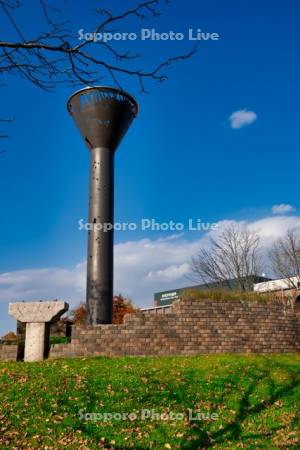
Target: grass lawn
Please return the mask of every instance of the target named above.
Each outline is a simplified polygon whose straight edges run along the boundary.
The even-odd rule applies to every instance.
[[[0,363],[0,449],[7,449],[95,449],[104,448],[127,449],[199,449],[206,448],[229,449],[243,448],[254,449],[300,448],[299,423],[298,413],[300,394],[300,355],[210,355],[193,357],[153,357],[95,358],[48,361],[40,363]],[[111,413],[115,416],[110,420],[109,416],[104,417],[102,413]],[[117,413],[124,414],[126,420],[121,420]],[[141,414],[153,416],[142,420]],[[193,416],[188,419],[188,409]]]

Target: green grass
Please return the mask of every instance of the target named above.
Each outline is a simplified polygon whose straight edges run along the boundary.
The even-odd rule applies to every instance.
[[[228,301],[262,301],[262,300],[271,302],[274,301],[282,300],[281,292],[263,292],[263,293],[252,291],[239,291],[219,289],[207,289],[199,290],[191,288],[184,291],[184,298],[197,300],[198,299]]]
[[[71,342],[71,337],[59,336],[50,336],[49,339],[49,343],[50,345],[55,344],[66,344]],[[5,345],[16,345],[16,344],[20,347],[25,347],[25,339],[23,338],[19,338],[21,339],[13,340],[3,340],[5,343]]]
[[[50,336],[49,341],[50,345],[55,344],[66,344],[71,342],[71,337],[59,336]]]
[[[300,392],[300,355],[210,355],[193,357],[152,357],[96,358],[47,361],[40,363],[0,363],[0,449],[58,449],[62,448],[73,449],[125,448],[144,449],[195,449],[199,448],[234,449],[240,448],[255,449],[300,448],[298,415]],[[81,420],[80,411],[84,413],[136,413],[137,420]],[[193,421],[187,419],[186,413],[188,409],[218,415],[217,420]],[[141,409],[152,409],[158,414],[169,414],[169,420],[140,420]],[[170,420],[170,413],[182,415],[181,420]]]

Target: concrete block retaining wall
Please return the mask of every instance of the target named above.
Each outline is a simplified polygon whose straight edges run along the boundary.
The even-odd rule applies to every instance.
[[[223,301],[199,299],[195,300],[177,300],[167,314],[147,314],[127,315],[123,325],[100,325],[96,327],[81,327],[73,326],[72,335],[72,340],[70,344],[56,344],[51,346],[49,357],[53,358],[95,356],[153,355],[192,355],[210,353],[245,352],[263,353],[278,352],[296,352],[300,350],[300,322],[293,310],[279,301],[270,302],[262,300],[258,301]]]
[[[18,346],[13,344],[0,344],[0,360],[5,361],[15,361],[17,360],[18,350]]]

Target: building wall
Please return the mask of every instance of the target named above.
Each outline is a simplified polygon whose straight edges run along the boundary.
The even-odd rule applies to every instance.
[[[183,297],[187,291],[194,291],[215,290],[236,291],[240,290],[240,286],[237,279],[230,279],[223,282],[213,282],[204,284],[189,286],[182,288],[175,289],[166,291],[158,292],[154,294],[154,306],[164,306],[171,305],[175,301]],[[256,283],[266,282],[270,280],[270,278],[254,275],[247,278],[247,284],[251,286],[252,291]]]
[[[100,325],[96,327],[73,327],[71,344],[54,344],[50,350],[49,358],[93,356],[156,355],[190,355],[210,353],[243,352],[268,353],[273,352],[296,352],[300,350],[300,320],[296,316],[293,310],[279,301],[273,302],[261,301],[222,301],[198,299],[193,301],[189,299],[174,302],[168,314],[137,314],[125,316],[125,322],[121,325]]]
[[[299,277],[292,277],[288,278],[285,278],[279,279],[260,282],[255,283],[254,286],[254,291],[258,292],[262,292],[283,291],[298,291],[294,288],[298,286],[298,290],[299,289]]]

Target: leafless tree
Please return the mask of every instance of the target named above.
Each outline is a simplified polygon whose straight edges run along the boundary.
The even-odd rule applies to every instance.
[[[4,81],[0,86],[6,86],[8,77],[17,76],[24,78],[32,84],[44,90],[50,91],[60,85],[78,86],[87,85],[94,85],[107,76],[111,78],[114,84],[122,89],[120,77],[127,76],[136,78],[142,91],[146,94],[145,80],[153,80],[159,82],[165,81],[167,77],[165,70],[173,63],[190,58],[196,52],[196,47],[184,54],[174,56],[158,61],[155,67],[147,68],[141,54],[133,54],[129,51],[122,51],[111,41],[106,42],[96,39],[97,34],[121,31],[122,25],[127,19],[134,18],[142,21],[150,17],[155,18],[161,15],[159,7],[168,4],[171,0],[151,0],[143,1],[130,8],[117,13],[98,7],[95,11],[95,16],[99,18],[93,30],[89,30],[92,40],[79,40],[79,31],[73,29],[66,16],[66,7],[67,0],[31,0],[30,4],[21,0],[0,0],[0,19],[8,33],[9,39],[4,39],[3,33],[0,39],[0,75]],[[22,16],[26,21],[32,12],[34,16],[40,16],[40,26],[41,30],[37,35],[29,36],[28,27],[22,26]],[[11,118],[2,118],[0,122],[10,122]],[[6,133],[0,133],[0,138],[9,137]],[[82,1],[82,7],[87,9],[87,4]],[[99,0],[99,6],[104,2]]]
[[[260,239],[257,233],[242,225],[233,224],[228,226],[220,233],[216,239],[211,238],[209,249],[201,248],[196,256],[192,260],[192,270],[195,280],[205,283],[221,282],[229,287],[233,287],[229,280],[236,280],[237,288],[242,291],[251,290],[253,285],[253,277],[261,272]]]
[[[0,74],[17,74],[42,89],[50,90],[63,83],[71,85],[92,85],[107,75],[111,77],[115,84],[121,87],[119,76],[125,75],[135,77],[139,82],[141,89],[145,92],[145,82],[148,78],[162,83],[166,78],[165,69],[175,62],[190,58],[194,53],[196,49],[191,49],[188,53],[170,57],[157,63],[155,67],[142,69],[140,64],[141,54],[132,54],[128,51],[120,51],[113,41],[104,42],[103,40],[79,40],[78,30],[69,29],[70,25],[65,19],[63,10],[66,0],[31,0],[30,8],[39,8],[41,15],[41,26],[42,30],[38,36],[28,37],[17,18],[22,7],[26,18],[30,15],[29,6],[21,0],[0,0],[0,12],[10,30],[10,36],[15,36],[15,39],[0,40]],[[126,19],[134,17],[138,20],[143,20],[150,16],[155,18],[160,16],[159,5],[168,4],[171,0],[150,0],[142,2],[131,8],[119,13],[114,13],[100,7],[94,11],[99,18],[98,23],[91,34],[95,37],[99,33],[117,32]],[[61,9],[53,6],[61,3]],[[87,4],[83,2],[82,7],[86,8]]]
[[[269,253],[270,260],[272,269],[275,276],[286,279],[287,287],[293,289],[298,289],[300,281],[300,237],[296,232],[289,229],[285,236],[277,240],[273,245]]]

